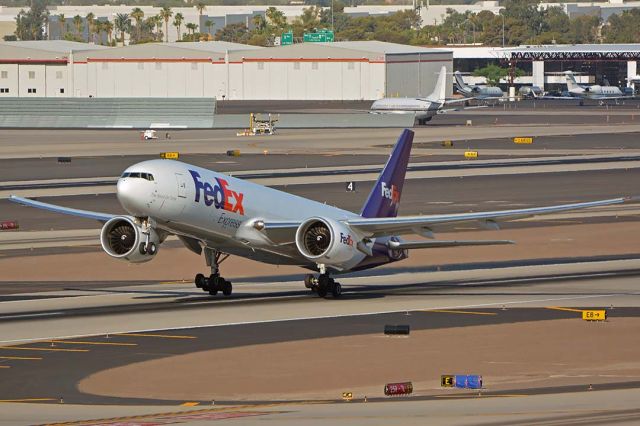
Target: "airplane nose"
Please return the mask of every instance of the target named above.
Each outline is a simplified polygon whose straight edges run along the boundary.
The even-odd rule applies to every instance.
[[[135,180],[124,178],[120,178],[117,183],[117,198],[124,209],[133,215],[139,215],[141,208],[140,197],[136,188],[137,186]]]

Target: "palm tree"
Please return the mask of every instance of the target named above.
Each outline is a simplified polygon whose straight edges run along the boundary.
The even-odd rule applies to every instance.
[[[73,17],[73,24],[75,28],[76,35],[78,35],[79,37],[80,32],[81,32],[83,19],[82,18],[80,15],[77,15]]]
[[[163,7],[161,11],[160,10],[160,15],[165,22],[165,42],[168,42],[168,26],[169,20],[173,13],[169,7]]]
[[[91,12],[89,12],[86,16],[85,18],[87,22],[88,28],[88,34],[87,41],[90,42],[92,41],[92,36],[95,29],[95,15]]]
[[[140,42],[141,30],[141,22],[144,16],[144,12],[139,7],[135,7],[137,8],[134,8],[130,16],[136,21],[136,42]]]
[[[130,31],[131,21],[129,15],[127,14],[118,13],[114,21],[116,29],[120,31],[122,44],[124,47],[125,43],[124,36],[126,32]]]
[[[109,21],[107,21],[103,23],[103,28],[106,33],[107,33],[108,39],[108,44],[111,45],[112,43],[112,37],[113,27],[113,23]]]
[[[199,13],[200,18],[202,17],[203,13],[206,9],[206,5],[201,2],[199,2],[196,6],[196,8]]]
[[[194,23],[188,23],[185,25],[189,32],[192,37],[191,40],[194,41],[195,35],[195,33],[198,27],[198,25]]]
[[[60,29],[60,39],[64,39],[66,19],[64,14],[60,14],[57,16]]]
[[[156,29],[156,33],[154,39],[156,40],[160,40],[161,42],[161,26],[163,19],[160,15],[157,15],[152,17],[153,19],[153,23]]]
[[[211,30],[214,25],[213,21],[209,20],[207,20],[206,22],[205,20],[205,25],[207,28],[209,34],[211,37]]]
[[[180,13],[176,13],[173,24],[176,27],[177,31],[177,40],[179,41],[181,38],[181,26],[184,19],[183,15]]]
[[[102,36],[101,36],[104,26],[103,28],[103,23],[100,21],[96,20],[94,24],[94,29],[96,37],[97,43],[98,41],[101,45],[102,43]]]

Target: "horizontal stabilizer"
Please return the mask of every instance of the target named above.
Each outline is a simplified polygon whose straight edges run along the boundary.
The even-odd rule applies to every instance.
[[[387,246],[391,249],[412,249],[435,248],[469,246],[500,245],[507,244],[515,244],[515,242],[510,240],[426,240],[422,241],[388,241]]]

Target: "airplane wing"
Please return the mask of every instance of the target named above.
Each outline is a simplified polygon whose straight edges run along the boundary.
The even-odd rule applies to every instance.
[[[383,218],[357,218],[345,220],[346,224],[370,237],[377,237],[388,236],[406,233],[420,233],[431,230],[435,226],[446,224],[466,222],[480,222],[493,228],[498,229],[497,221],[508,221],[538,215],[602,206],[618,204],[630,201],[630,197],[598,201],[521,209],[468,213],[399,217]]]
[[[110,214],[83,210],[64,207],[16,196],[12,195],[9,198],[10,201],[27,206],[63,214],[96,220],[103,223],[108,221],[116,215]]]
[[[342,220],[345,224],[371,238],[408,234],[427,234],[440,225],[446,225],[454,223],[478,222],[490,228],[499,229],[497,221],[509,221],[533,216],[587,208],[620,204],[637,199],[629,197],[621,197],[612,199],[588,202],[522,209],[506,210],[470,213],[376,218],[365,218],[359,217]],[[294,240],[295,233],[301,223],[297,221],[277,221],[261,220],[253,225],[258,229],[263,230],[272,241],[279,244],[285,244]],[[507,244],[514,243],[508,240],[470,241],[451,241],[433,240],[431,241],[404,241],[396,243],[390,242],[389,248],[407,249],[441,247],[449,247],[467,245],[484,245]]]

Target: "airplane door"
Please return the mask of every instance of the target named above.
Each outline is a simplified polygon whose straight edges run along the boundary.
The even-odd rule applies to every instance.
[[[179,173],[175,173],[176,176],[178,188],[178,197],[182,198],[186,198],[186,181],[183,174]]]

